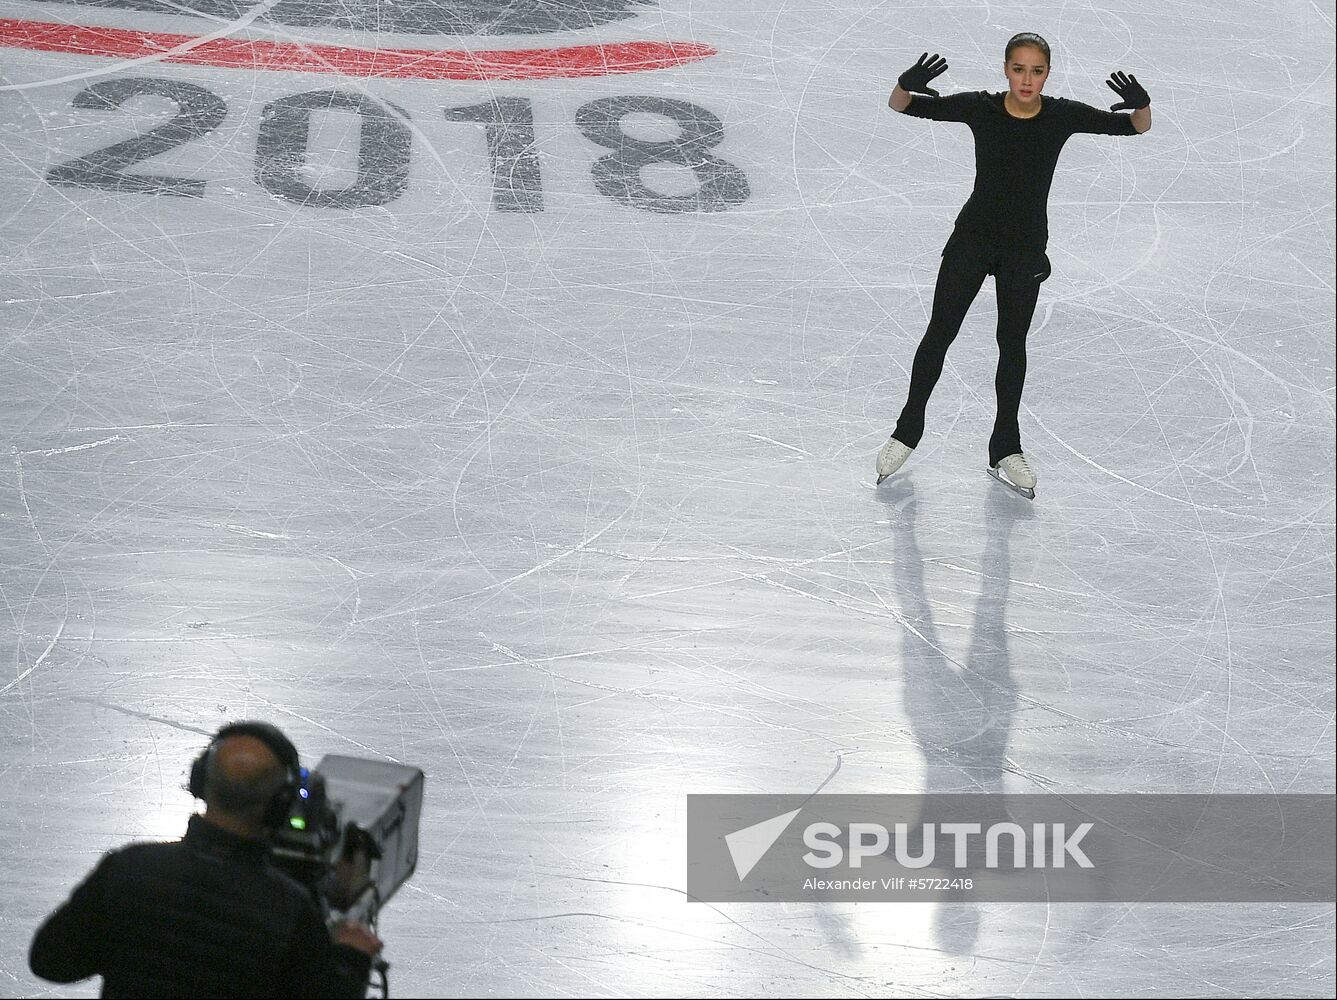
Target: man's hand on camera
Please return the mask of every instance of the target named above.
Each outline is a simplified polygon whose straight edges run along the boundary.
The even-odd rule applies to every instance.
[[[383,942],[364,924],[352,921],[344,921],[334,926],[331,931],[332,940],[337,945],[347,946],[373,957],[383,949]]]

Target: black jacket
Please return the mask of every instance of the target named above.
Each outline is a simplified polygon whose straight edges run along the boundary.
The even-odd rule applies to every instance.
[[[956,229],[984,242],[1005,248],[1044,253],[1048,238],[1047,202],[1060,154],[1068,139],[1075,134],[1138,135],[1129,114],[1110,113],[1074,100],[1043,95],[1039,113],[1030,118],[1014,118],[1006,109],[1005,92],[991,93],[979,91],[933,97],[915,94],[904,113],[917,117],[967,124],[974,136],[976,172],[972,194],[956,218]]]
[[[242,838],[194,816],[182,841],[162,844],[136,844],[108,854],[62,906],[37,930],[28,959],[34,975],[63,984],[99,974],[104,978],[102,997],[365,997],[370,964],[368,955],[332,943],[317,904],[306,890],[271,864],[265,843]]]

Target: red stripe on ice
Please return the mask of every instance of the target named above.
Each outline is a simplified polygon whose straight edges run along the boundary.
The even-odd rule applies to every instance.
[[[715,48],[699,43],[645,41],[536,49],[479,51],[379,50],[330,45],[220,38],[201,43],[161,60],[168,63],[268,70],[337,73],[353,76],[437,80],[521,80],[599,76],[669,68],[716,55]],[[197,41],[195,36],[0,18],[0,46],[86,55],[134,58],[155,55]]]

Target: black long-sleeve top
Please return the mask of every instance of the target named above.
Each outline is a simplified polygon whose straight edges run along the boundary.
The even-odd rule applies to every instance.
[[[967,123],[975,140],[976,175],[972,194],[956,219],[957,231],[996,246],[1043,252],[1048,240],[1047,199],[1060,152],[1069,137],[1075,134],[1137,135],[1130,115],[1103,111],[1083,103],[1059,97],[1041,96],[1041,111],[1031,118],[1016,118],[1005,109],[1005,93],[979,92],[960,93],[936,98],[915,94],[903,113],[927,119]]]
[[[64,984],[101,974],[104,997],[365,997],[371,959],[354,949],[333,945],[316,902],[304,888],[273,866],[265,843],[240,837],[194,816],[182,842],[133,845],[107,854],[65,903],[37,930],[28,961],[36,976]]]

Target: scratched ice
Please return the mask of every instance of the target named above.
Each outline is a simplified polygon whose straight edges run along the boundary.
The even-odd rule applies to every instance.
[[[528,4],[540,28],[487,19],[495,3],[408,4],[375,35],[374,2],[302,4],[0,1],[0,429],[0,736],[4,899],[0,903],[0,995],[46,995],[23,957],[31,930],[103,851],[130,838],[176,836],[192,804],[181,787],[188,759],[222,720],[263,716],[287,728],[310,761],[329,751],[386,756],[428,772],[421,868],[382,918],[397,994],[1325,995],[1335,986],[1331,906],[705,906],[684,901],[683,824],[687,793],[826,789],[830,791],[1328,791],[1334,783],[1334,23],[1332,2],[906,4],[847,0]],[[892,426],[931,301],[937,259],[974,169],[967,130],[898,116],[884,106],[894,76],[925,49],[951,60],[942,90],[1002,89],[1002,42],[1029,28],[1054,44],[1053,93],[1108,107],[1110,70],[1135,72],[1153,96],[1154,129],[1141,137],[1075,136],[1064,151],[1050,202],[1052,276],[1036,316],[1022,432],[1041,484],[1032,507],[983,475],[992,406],[993,284],[978,298],[931,405],[928,437],[900,479],[873,489],[873,456]],[[486,51],[691,42],[717,53],[644,72],[528,79],[379,79],[343,60],[352,49]],[[170,62],[161,34],[258,40],[326,62],[299,70]],[[93,55],[58,50],[88,25],[108,47],[137,31],[141,48]],[[118,159],[106,148],[174,121]]]

